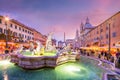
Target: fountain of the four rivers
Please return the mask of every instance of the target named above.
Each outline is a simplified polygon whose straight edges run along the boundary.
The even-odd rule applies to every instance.
[[[23,50],[23,46],[20,47],[16,53],[11,54],[11,62],[14,63],[19,66],[25,69],[37,69],[45,67],[51,67],[55,68],[56,66],[69,61],[73,61],[73,62],[77,60],[75,59],[79,59],[79,54],[77,52],[73,52],[72,53],[71,48],[69,44],[66,46],[61,50],[57,50],[55,47],[55,45],[52,45],[52,33],[49,33],[46,43],[46,46],[44,46],[40,43],[42,42],[36,41],[37,46],[35,50],[34,47],[33,43],[30,43],[30,48],[27,50]]]

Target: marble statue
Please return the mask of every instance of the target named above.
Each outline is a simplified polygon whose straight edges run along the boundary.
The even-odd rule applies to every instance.
[[[46,49],[44,50],[49,51],[54,51],[56,49],[52,44],[52,37],[53,33],[51,33],[53,32],[49,33],[47,38],[46,45]]]
[[[37,45],[37,47],[32,54],[32,55],[36,54],[34,55],[40,55],[40,52],[42,45],[40,42],[41,41],[36,41]]]
[[[40,50],[40,55],[43,55],[44,53],[44,46],[42,46]]]
[[[33,51],[34,49],[34,45],[31,41],[30,46],[30,51]]]
[[[22,46],[24,45],[20,45],[20,46],[16,51],[16,53],[21,53],[22,52],[24,47]]]
[[[72,45],[68,44],[62,47],[64,48],[61,50],[60,49],[60,53],[71,53],[71,46]]]

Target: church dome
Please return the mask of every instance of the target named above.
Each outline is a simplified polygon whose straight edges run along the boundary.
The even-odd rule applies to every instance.
[[[90,24],[89,19],[87,16],[86,22],[84,26],[84,29],[86,29],[95,28]]]

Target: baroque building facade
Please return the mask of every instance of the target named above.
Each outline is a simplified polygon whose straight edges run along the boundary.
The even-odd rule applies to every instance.
[[[87,16],[85,24],[81,23],[80,28],[80,33],[79,37],[80,47],[88,46],[90,45],[86,45],[87,36],[86,38],[86,36],[89,32],[90,31],[95,28],[93,27],[95,26],[92,26],[90,22],[88,17]]]
[[[17,43],[21,42],[25,42],[34,41],[38,40],[44,44],[45,44],[46,40],[46,37],[36,30],[32,28],[27,26],[20,22],[14,19],[10,19],[9,21],[6,21],[4,16],[0,16],[0,36],[1,34],[0,39],[5,40],[7,39],[5,37],[7,33],[8,36],[6,37],[10,37],[10,40],[7,41],[14,42],[19,42]],[[2,37],[3,35],[3,39]]]
[[[80,38],[81,44],[82,47],[91,46],[106,47],[110,47],[108,46],[113,47],[120,47],[120,11],[118,12],[103,22],[97,26],[89,29],[89,30],[85,32],[85,29],[81,27],[83,26],[80,27],[81,32],[80,36],[81,34]]]

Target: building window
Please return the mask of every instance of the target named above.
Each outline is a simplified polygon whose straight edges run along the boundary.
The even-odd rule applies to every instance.
[[[4,30],[4,34],[8,33],[7,32],[5,28]]]
[[[20,30],[21,30],[20,26],[19,29]]]
[[[14,25],[10,24],[10,28],[11,27]]]
[[[23,31],[24,33],[24,28]]]
[[[98,30],[97,33],[98,34],[99,34]]]
[[[108,30],[108,26],[107,25],[106,30]]]
[[[13,34],[12,30],[11,32],[10,30],[10,34]]]
[[[116,32],[113,32],[112,35],[112,37],[116,37]]]
[[[2,24],[2,20],[0,18],[0,24]]]
[[[27,30],[24,31],[27,32]]]
[[[19,37],[21,37],[21,34],[19,32]]]
[[[101,41],[103,38],[103,36],[100,36]]]
[[[15,35],[17,38],[17,33],[15,31]]]
[[[0,33],[2,33],[2,28],[0,28]]]
[[[115,23],[113,23],[113,29],[115,27]]]
[[[100,32],[103,32],[103,29],[100,29]]]
[[[99,37],[97,37],[96,40],[99,40]]]
[[[6,27],[7,25],[7,23],[5,22]]]
[[[112,24],[109,24],[109,28],[111,25]]]
[[[113,43],[113,46],[115,46],[115,43]]]
[[[106,44],[109,44],[108,40],[107,42],[106,40]]]
[[[29,35],[27,39],[28,41],[29,39]]]
[[[24,34],[22,34],[23,39],[24,38]]]
[[[15,29],[17,29],[17,26],[15,26]]]
[[[106,38],[107,40],[109,36],[107,35],[109,34],[106,34]]]

